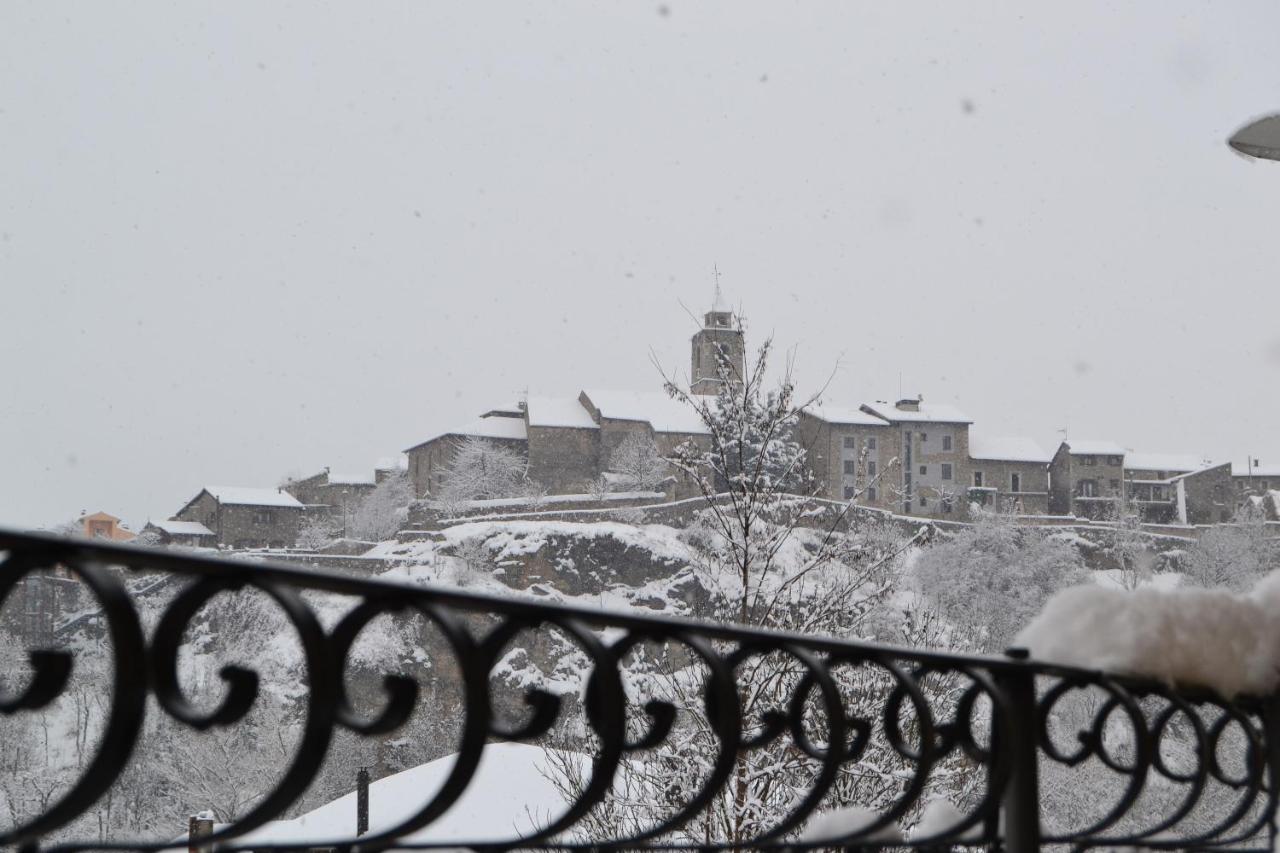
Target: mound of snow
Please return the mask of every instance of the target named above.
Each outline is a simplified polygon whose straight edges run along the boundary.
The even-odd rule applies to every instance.
[[[1094,585],[1073,587],[1055,594],[1036,618],[1022,630],[1015,642],[1028,648],[1034,658],[1049,662],[1154,678],[1173,685],[1208,687],[1229,698],[1241,694],[1265,695],[1280,685],[1280,571],[1262,579],[1248,595],[1214,589],[1142,587],[1131,592]]]
[[[882,816],[873,810],[862,806],[851,805],[817,815],[809,823],[799,839],[803,842],[812,843],[834,842],[864,830],[880,820]],[[897,825],[891,822],[873,832],[862,841],[872,843],[893,844],[903,841],[903,835]]]
[[[403,840],[419,842],[498,841],[522,838],[558,817],[568,806],[545,774],[547,756],[543,748],[513,743],[491,743],[485,747],[479,766],[464,793],[444,815],[423,829],[405,836]],[[369,835],[391,828],[421,809],[440,788],[454,765],[454,756],[448,756],[370,783],[369,790]],[[329,842],[356,837],[356,795],[354,791],[298,818],[270,823],[236,840],[238,844],[283,844]]]

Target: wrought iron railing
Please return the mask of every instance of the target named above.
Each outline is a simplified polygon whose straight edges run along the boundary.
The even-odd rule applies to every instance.
[[[420,696],[416,682],[395,674],[385,677],[385,702],[371,719],[357,714],[344,687],[348,653],[363,627],[384,613],[417,613],[445,637],[465,701],[455,763],[446,782],[398,825],[316,846],[351,848],[434,847],[492,849],[878,847],[887,825],[912,822],[938,768],[949,762],[971,776],[970,793],[951,823],[891,845],[930,848],[989,845],[1022,852],[1058,844],[1073,849],[1120,845],[1170,849],[1271,849],[1279,767],[1275,699],[1234,699],[1096,672],[1044,665],[1019,657],[971,657],[543,603],[268,564],[0,531],[0,600],[32,573],[57,567],[88,588],[110,649],[114,693],[97,751],[68,790],[0,835],[0,843],[33,849],[159,849],[167,842],[128,838],[48,842],[106,794],[140,739],[148,700],[179,724],[199,730],[236,725],[252,707],[262,685],[249,664],[224,668],[225,691],[216,708],[202,711],[183,691],[178,663],[184,632],[214,595],[247,588],[265,592],[286,615],[303,651],[308,689],[300,742],[272,789],[201,843],[227,850],[271,847],[236,840],[289,810],[311,783],[338,728],[377,738],[405,723]],[[575,699],[534,687],[526,693],[527,715],[517,724],[502,723],[495,706],[493,670],[515,636],[548,627],[568,637],[590,661],[580,705],[593,749],[581,786],[563,814],[522,837],[430,842],[421,836],[465,792],[488,745],[497,740],[542,743]],[[644,830],[588,838],[586,818],[606,800],[619,769],[660,747],[681,722],[673,706],[658,699],[637,707],[629,701],[623,660],[642,643],[679,647],[700,672],[705,725],[715,735],[705,776],[686,786],[682,800]],[[746,838],[692,842],[679,833],[742,779],[741,756],[781,743],[812,766],[808,787]],[[906,767],[878,818],[837,837],[805,842],[802,827],[827,807],[843,770],[857,767],[874,740]],[[1057,828],[1046,817],[1046,771],[1061,781],[1086,764],[1115,775],[1116,791],[1084,824]],[[75,666],[74,652],[39,647],[30,652],[33,674],[22,689],[0,698],[4,715],[32,713],[59,697]],[[750,718],[742,711],[739,669],[764,655],[785,656],[799,673],[782,703]],[[124,581],[137,572],[177,574],[186,580],[152,629],[146,631]],[[350,597],[352,609],[329,631],[302,593],[312,591]],[[840,672],[871,668],[886,686],[879,696],[850,696]],[[1086,692],[1094,697],[1064,730],[1058,710]],[[953,688],[944,708],[931,698],[930,679],[948,678]],[[1162,791],[1158,805],[1135,809],[1150,790]]]

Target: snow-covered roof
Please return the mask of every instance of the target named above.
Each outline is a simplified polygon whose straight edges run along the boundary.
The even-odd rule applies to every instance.
[[[328,483],[332,485],[367,485],[371,486],[376,484],[376,476],[373,472],[366,474],[354,474],[328,473]]]
[[[806,411],[810,414],[825,422],[835,424],[888,426],[888,421],[876,415],[859,408],[829,404],[824,402],[818,402],[811,406]]]
[[[708,430],[697,412],[688,404],[672,398],[665,393],[654,391],[628,391],[586,390],[582,392],[604,418],[649,423],[656,432],[674,433],[705,434]]]
[[[1053,456],[1044,450],[1033,438],[1018,436],[991,437],[971,433],[969,437],[969,454],[971,459],[998,461],[1030,462],[1048,464]]]
[[[548,754],[542,747],[515,743],[490,743],[485,746],[473,778],[456,802],[443,815],[423,829],[405,835],[402,840],[416,842],[449,842],[517,840],[543,827],[568,807],[556,787]],[[420,810],[430,792],[438,791],[452,772],[457,756],[450,755],[372,782],[369,787],[369,832],[375,834],[390,829]],[[357,792],[353,791],[294,819],[270,822],[238,839],[236,843],[262,845],[331,842],[354,836]],[[585,755],[579,759],[583,768],[589,764]]]
[[[484,414],[484,416],[498,416],[523,417],[523,405],[521,401],[512,401],[507,403],[489,408]]]
[[[591,415],[577,398],[566,397],[532,396],[528,399],[527,408],[528,425],[532,427],[554,427],[599,429]]]
[[[301,508],[303,505],[292,495],[277,489],[228,486],[208,486],[204,489],[215,497],[221,504]]]
[[[214,535],[204,524],[194,521],[166,520],[150,521],[149,525],[171,535],[213,536]]]
[[[1125,454],[1124,468],[1141,471],[1164,471],[1174,473],[1187,473],[1200,470],[1212,466],[1212,462],[1202,457],[1190,454],[1142,453],[1129,452]]]
[[[481,417],[433,436],[416,446],[450,435],[502,439],[526,440],[528,435],[524,419],[501,417]]]
[[[917,403],[919,411],[899,408],[894,404],[879,401],[863,404],[861,408],[892,422],[913,422],[972,423],[972,419],[957,408],[948,404],[930,403],[922,400]]]
[[[1105,455],[1124,456],[1126,452],[1124,447],[1114,442],[1103,440],[1079,439],[1070,439],[1064,442],[1071,455]]]
[[[1232,476],[1237,477],[1246,477],[1251,475],[1257,477],[1280,477],[1280,465],[1272,464],[1268,465],[1256,464],[1256,459],[1251,471],[1245,462],[1232,462]]]

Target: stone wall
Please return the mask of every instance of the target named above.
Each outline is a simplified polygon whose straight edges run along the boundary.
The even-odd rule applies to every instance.
[[[601,430],[593,428],[549,427],[529,426],[528,431],[528,469],[530,479],[544,487],[551,493],[585,493],[603,469],[601,463]]]
[[[445,435],[431,440],[406,451],[409,466],[408,471],[415,497],[422,498],[439,493],[446,470],[464,437],[457,435]],[[485,441],[514,451],[524,458],[528,459],[528,442],[520,439],[486,438]]]

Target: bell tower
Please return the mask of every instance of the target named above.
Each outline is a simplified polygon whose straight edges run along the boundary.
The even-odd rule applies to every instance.
[[[740,381],[743,374],[745,354],[743,331],[734,323],[734,315],[723,298],[717,271],[714,301],[710,310],[704,316],[704,326],[692,337],[691,368],[691,390],[693,394],[713,395],[719,392],[721,382],[719,365],[722,360],[729,366],[729,381]]]

